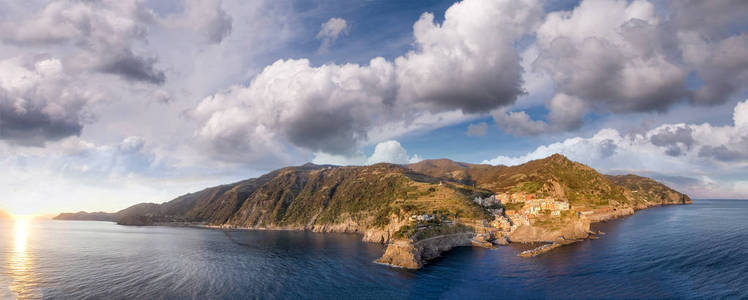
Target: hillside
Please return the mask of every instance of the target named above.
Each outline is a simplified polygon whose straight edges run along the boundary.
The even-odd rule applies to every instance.
[[[625,216],[652,205],[691,203],[689,198],[651,179],[635,176],[606,176],[589,167],[557,154],[546,158],[511,167],[461,163],[445,159],[429,160],[404,166],[384,163],[368,166],[323,166],[311,164],[279,169],[256,178],[210,188],[178,197],[162,204],[141,203],[112,214],[64,214],[57,218],[113,218],[121,225],[149,225],[168,224],[195,225],[228,228],[307,230],[322,232],[355,232],[364,234],[364,241],[390,244],[380,263],[417,268],[425,261],[452,247],[474,243],[481,245],[504,244],[511,242],[544,242],[571,241],[589,237],[589,223]]]
[[[617,175],[619,176],[607,175],[606,177],[613,182],[630,190],[632,196],[639,203],[643,202],[652,205],[679,204],[690,204],[692,201],[689,196],[671,189],[663,184],[649,178],[630,174],[628,175]]]
[[[102,221],[116,221],[118,218],[117,214],[113,213],[99,212],[90,212],[81,211],[74,213],[62,213],[52,218],[54,220],[79,220]]]
[[[420,170],[426,174],[447,180],[458,180],[493,192],[497,194],[512,195],[532,195],[536,198],[552,197],[567,201],[573,205],[595,208],[610,205],[612,200],[614,205],[623,203],[634,204],[638,199],[627,198],[625,188],[612,182],[605,176],[593,169],[582,164],[571,161],[558,153],[547,158],[531,161],[521,165],[512,167],[457,163],[449,163],[439,160],[439,165],[447,166],[447,169],[431,168],[432,161],[424,161],[408,166],[416,170]]]
[[[143,203],[117,212],[118,223],[128,225],[146,225],[159,223],[182,222],[199,223],[207,225],[252,228],[301,229],[321,231],[343,231],[362,232],[370,228],[384,228],[392,222],[401,222],[412,215],[429,213],[460,218],[467,221],[484,220],[490,217],[484,210],[470,200],[473,195],[489,195],[491,192],[456,183],[444,184],[432,177],[416,173],[404,167],[390,164],[380,164],[363,167],[338,167],[307,164],[303,166],[283,168],[257,178],[205,189],[201,191],[184,195],[163,204]]]

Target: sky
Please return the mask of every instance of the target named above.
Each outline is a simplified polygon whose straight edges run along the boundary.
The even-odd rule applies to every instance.
[[[46,214],[67,211],[115,211],[139,202],[164,202],[187,192],[257,176],[280,167],[305,163],[363,165],[381,162],[406,163],[443,157],[471,163],[514,165],[558,153],[609,174],[633,173],[654,178],[695,198],[748,199],[748,2],[739,0],[691,1],[558,0],[368,1],[111,0],[2,1],[0,8],[0,209],[19,214]]]

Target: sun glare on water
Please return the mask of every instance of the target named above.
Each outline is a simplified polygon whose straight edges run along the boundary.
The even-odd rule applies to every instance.
[[[34,288],[36,284],[36,278],[34,273],[32,257],[28,248],[28,241],[31,231],[30,229],[33,216],[29,215],[14,215],[14,230],[13,228],[14,242],[13,247],[8,260],[8,268],[10,277],[12,281],[10,285],[10,290],[17,295],[18,298],[23,299],[37,298],[35,294]]]
[[[28,229],[31,217],[26,215],[14,215],[15,222],[14,227],[14,231],[15,243],[14,252],[26,253],[26,245],[27,241]]]

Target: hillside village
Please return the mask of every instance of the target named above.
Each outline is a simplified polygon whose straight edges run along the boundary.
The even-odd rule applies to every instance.
[[[472,200],[475,204],[479,205],[494,215],[490,222],[485,221],[481,224],[475,224],[478,235],[474,242],[480,245],[492,240],[497,244],[504,244],[508,241],[507,235],[521,226],[529,226],[536,225],[536,221],[547,219],[560,219],[562,215],[572,210],[571,205],[567,202],[548,197],[544,198],[538,198],[533,194],[516,193],[512,194],[506,193],[499,193],[487,197],[475,196]],[[437,227],[454,226],[455,222],[445,215],[433,214],[414,214],[409,217],[410,226],[406,228],[411,231],[410,236],[415,236],[419,231],[432,230]],[[577,212],[577,217],[591,213],[592,211]]]

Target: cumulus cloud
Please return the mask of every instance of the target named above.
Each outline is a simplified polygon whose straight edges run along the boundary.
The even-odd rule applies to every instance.
[[[512,104],[522,92],[522,69],[518,52],[514,46],[517,40],[532,32],[539,22],[542,14],[542,8],[535,0],[513,1],[476,0],[456,3],[445,11],[444,21],[440,24],[434,23],[434,14],[424,13],[414,25],[416,49],[395,60],[400,100],[418,103],[425,109],[438,110],[460,110],[467,113],[484,112],[502,106]]]
[[[83,85],[79,85],[65,75],[63,66],[60,60],[54,58],[38,59],[30,59],[22,57],[0,60],[0,139],[6,140],[12,143],[41,146],[46,140],[58,140],[68,136],[79,135],[85,123],[90,121],[90,116],[85,109],[85,105],[100,100],[100,95],[94,91],[88,89]]]
[[[392,94],[393,65],[381,58],[374,58],[367,67],[353,64],[312,67],[308,60],[280,60],[269,66],[246,87],[236,86],[205,99],[189,114],[203,124],[196,136],[206,141],[219,153],[242,156],[252,155],[269,150],[282,150],[278,143],[289,142],[299,147],[316,152],[320,151],[332,154],[352,154],[360,143],[366,139],[367,132],[378,112],[383,114],[384,104]]]
[[[521,136],[536,135],[544,133],[548,131],[548,125],[546,122],[533,120],[524,111],[508,112],[504,109],[500,109],[492,112],[493,117],[496,123],[505,131],[511,134]]]
[[[499,156],[483,163],[510,165],[520,164],[530,160],[543,158],[555,153],[561,153],[572,159],[603,170],[640,173],[655,172],[663,176],[685,176],[689,178],[697,178],[702,184],[692,186],[681,182],[680,187],[695,193],[697,197],[721,195],[732,197],[744,195],[735,189],[735,183],[728,178],[720,184],[705,184],[714,181],[710,176],[730,178],[748,169],[748,131],[746,127],[748,123],[748,100],[736,104],[733,115],[733,126],[714,126],[708,123],[698,124],[665,124],[642,133],[621,134],[618,130],[607,128],[599,131],[591,137],[577,137],[539,147],[529,153],[518,156]]]
[[[536,1],[495,1],[472,0],[456,3],[447,10],[442,24],[435,24],[433,14],[425,13],[414,25],[415,49],[391,62],[381,58],[373,58],[368,65],[347,64],[341,65],[331,64],[314,67],[306,59],[277,61],[263,70],[248,86],[235,86],[204,99],[190,114],[200,125],[196,135],[221,157],[237,159],[256,159],[252,153],[282,149],[285,142],[303,151],[322,152],[332,155],[351,156],[361,145],[395,137],[391,132],[407,133],[398,128],[415,130],[448,124],[457,118],[513,103],[522,90],[522,69],[515,43],[533,30],[541,20],[542,8]],[[324,26],[320,36],[329,37],[340,35],[344,27],[339,19]]]
[[[693,129],[686,127],[682,127],[670,128],[666,127],[652,134],[650,138],[652,144],[666,148],[666,154],[673,156],[678,156],[682,154],[684,150],[689,150],[694,143],[693,135]]]
[[[0,38],[9,43],[20,45],[70,45],[82,50],[69,58],[69,65],[81,68],[95,69],[105,73],[115,74],[127,80],[162,85],[165,80],[164,72],[156,67],[157,59],[147,54],[137,53],[134,49],[135,43],[145,41],[149,24],[154,20],[153,12],[146,7],[142,1],[131,0],[123,1],[81,1],[60,0],[50,2],[40,11],[17,22],[8,21],[0,23]]]
[[[322,42],[318,50],[319,53],[326,53],[329,51],[329,47],[337,40],[339,36],[343,35],[347,35],[349,32],[349,27],[345,19],[339,18],[330,18],[329,20],[321,25],[321,28],[316,37],[317,39],[322,41]]]
[[[377,144],[373,153],[367,160],[367,164],[372,164],[384,162],[398,164],[404,164],[416,162],[422,160],[417,154],[409,158],[406,149],[402,147],[400,143],[393,140],[382,142]]]
[[[744,82],[748,81],[748,36],[745,31],[745,17],[748,13],[748,5],[738,1],[717,1],[711,4],[689,1],[672,1],[663,3],[663,9],[658,10],[653,2],[642,0],[633,1],[611,0],[594,1],[586,0],[571,10],[548,13],[536,33],[537,57],[532,64],[534,68],[548,75],[555,85],[556,95],[553,99],[576,99],[577,109],[569,111],[567,105],[555,105],[553,100],[546,103],[550,119],[559,117],[568,121],[556,122],[561,126],[548,126],[543,130],[529,123],[523,126],[536,130],[521,131],[524,135],[545,133],[560,130],[576,129],[581,125],[584,114],[592,110],[605,113],[662,112],[676,104],[688,101],[696,104],[711,105],[724,103],[744,89]],[[525,120],[508,117],[514,121],[512,128],[524,127],[514,124]],[[502,115],[499,119],[508,119]]]
[[[551,74],[560,91],[590,101],[604,109],[620,112],[637,111],[646,111],[665,108],[685,95],[685,81],[689,71],[672,63],[666,45],[660,45],[662,40],[667,40],[658,25],[661,21],[656,14],[654,5],[646,1],[624,1],[606,0],[604,1],[584,1],[572,11],[555,12],[548,14],[544,23],[537,31],[537,42],[541,52],[536,64]]]
[[[488,125],[486,122],[479,122],[481,123],[473,124],[469,124],[466,134],[469,136],[485,136],[487,131]]]
[[[367,158],[361,151],[357,152],[352,155],[332,155],[327,153],[321,152],[316,153],[312,162],[318,164],[349,165],[369,165],[379,163],[405,164],[418,162],[423,159],[418,155],[409,156],[406,149],[397,141],[393,140],[388,140],[377,144],[374,149],[372,155]]]

